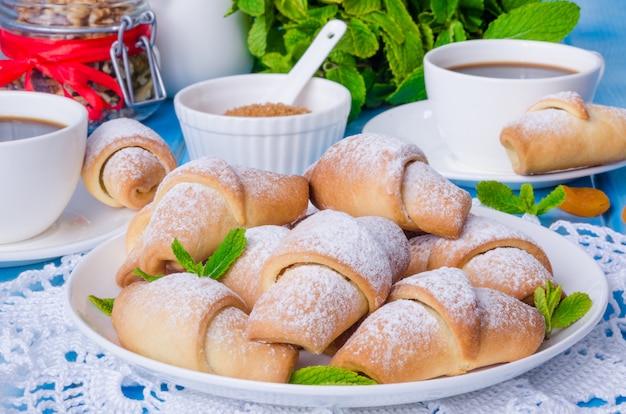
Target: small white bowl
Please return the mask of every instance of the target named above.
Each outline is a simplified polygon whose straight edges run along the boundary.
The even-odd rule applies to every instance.
[[[286,74],[246,74],[213,79],[188,86],[176,94],[174,101],[175,110],[180,123],[190,159],[206,156],[216,156],[234,165],[242,165],[287,174],[301,174],[324,153],[326,149],[343,137],[351,105],[351,93],[341,84],[321,78],[314,78],[310,80],[293,105],[307,107],[312,112],[299,115],[268,117],[240,117],[223,115],[227,110],[241,106],[266,103],[266,96],[285,79]]]
[[[58,130],[41,135],[9,141],[5,135],[0,142],[0,192],[2,199],[0,203],[0,243],[12,243],[28,239],[42,233],[58,219],[68,204],[75,190],[79,179],[85,151],[88,123],[87,112],[84,106],[72,99],[46,93],[19,91],[0,91],[0,118],[23,118],[50,122],[64,126]]]

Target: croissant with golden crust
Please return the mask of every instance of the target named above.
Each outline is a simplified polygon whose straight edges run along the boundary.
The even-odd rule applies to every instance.
[[[445,267],[426,272],[403,279],[394,285],[388,302],[365,319],[355,332],[331,359],[330,365],[363,373],[380,383],[394,383],[416,381],[445,376],[459,375],[474,369],[498,363],[514,361],[533,354],[543,341],[545,333],[545,322],[541,313],[536,309],[508,295],[492,289],[472,287],[461,269]]]
[[[333,145],[304,173],[310,182],[312,204],[321,209],[335,209],[356,216],[381,216],[393,221],[405,230],[432,233],[447,237],[457,237],[471,206],[471,198],[468,192],[455,185],[430,167],[424,153],[417,146],[386,135],[366,133],[346,138]]]
[[[288,381],[298,359],[298,351],[290,345],[262,343],[248,340],[245,331],[248,317],[246,306],[237,295],[221,283],[210,278],[201,278],[191,273],[174,273],[151,282],[140,281],[125,287],[116,298],[112,309],[111,320],[121,345],[132,352],[179,367],[221,375],[252,380],[284,383]]]
[[[116,281],[122,287],[139,279],[134,273],[136,267],[151,275],[165,274],[181,270],[171,249],[172,242],[177,239],[196,261],[204,261],[213,253],[219,244],[233,228],[242,227],[246,228],[270,224],[281,225],[293,222],[307,211],[308,201],[308,184],[303,176],[287,175],[240,166],[232,166],[220,159],[213,157],[206,157],[185,163],[168,174],[158,188],[153,202],[143,208],[130,223],[126,238],[128,257],[117,273]]]
[[[545,286],[546,279],[554,282],[551,263],[544,250],[526,234],[487,217],[470,214],[467,219],[461,235],[456,239],[449,239],[430,234],[413,237],[409,241],[411,248],[411,262],[405,274],[408,276],[443,267],[456,267],[464,270],[473,286],[492,288],[532,304],[535,289],[539,286]]]
[[[506,125],[501,132],[500,140],[506,151],[515,172],[521,175],[538,174],[562,170],[594,166],[626,160],[626,109],[583,102],[582,98],[576,92],[562,92],[562,93],[546,96],[531,106],[528,111],[516,120]]]
[[[157,187],[166,175],[177,166],[176,160],[167,143],[154,131],[138,121],[126,117],[108,121],[102,124],[89,136],[82,171],[82,179],[87,190],[98,200],[112,207],[126,207],[138,210],[152,201]]]
[[[370,216],[355,218],[344,213],[331,210],[323,210],[305,219],[287,234],[270,255],[262,268],[261,279],[264,293],[257,300],[250,314],[248,325],[248,338],[268,342],[289,343],[300,346],[315,354],[321,353],[339,336],[365,315],[372,312],[383,304],[387,297],[393,282],[403,274],[410,259],[407,240],[403,232],[395,223],[383,218]]]

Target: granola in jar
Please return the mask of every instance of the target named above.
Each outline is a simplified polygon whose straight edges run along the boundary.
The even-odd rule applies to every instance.
[[[85,105],[89,113],[90,130],[109,119],[127,117],[141,120],[153,113],[166,95],[153,51],[154,31],[156,24],[154,15],[149,8],[147,0],[114,1],[110,0],[0,0],[0,49],[6,60],[0,60],[0,89],[30,90],[68,96],[73,98]]]

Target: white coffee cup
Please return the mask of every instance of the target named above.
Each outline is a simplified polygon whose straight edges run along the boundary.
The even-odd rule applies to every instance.
[[[42,233],[58,219],[68,204],[79,180],[86,146],[88,119],[85,107],[73,99],[46,93],[19,91],[0,91],[0,117],[7,119],[18,118],[56,124],[59,128],[50,133],[19,139],[9,139],[4,133],[0,140],[0,243],[12,243],[22,241]]]
[[[543,96],[564,91],[574,91],[579,93],[586,102],[592,101],[598,84],[604,72],[604,60],[599,53],[557,43],[508,39],[487,40],[479,39],[449,44],[431,50],[424,56],[424,72],[427,95],[442,139],[459,163],[483,170],[512,172],[511,164],[499,140],[500,133],[505,124],[521,116],[529,106]],[[572,73],[552,77],[530,78],[499,78],[467,74],[449,69],[472,65],[492,64],[505,63],[542,66],[566,69]]]

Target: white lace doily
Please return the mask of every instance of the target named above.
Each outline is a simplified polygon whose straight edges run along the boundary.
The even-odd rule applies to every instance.
[[[608,229],[589,225],[558,221],[549,227],[582,246],[602,267],[612,290],[606,316],[590,334],[569,350],[530,372],[508,381],[479,391],[444,399],[408,405],[362,409],[335,409],[278,407],[219,398],[182,388],[155,378],[106,353],[79,332],[70,321],[64,308],[64,282],[82,256],[77,254],[63,257],[59,265],[49,264],[40,269],[25,271],[15,279],[0,285],[0,412],[7,413],[246,413],[463,413],[483,412],[490,413],[614,413],[626,408],[626,307],[623,302],[626,279],[626,236]]]

